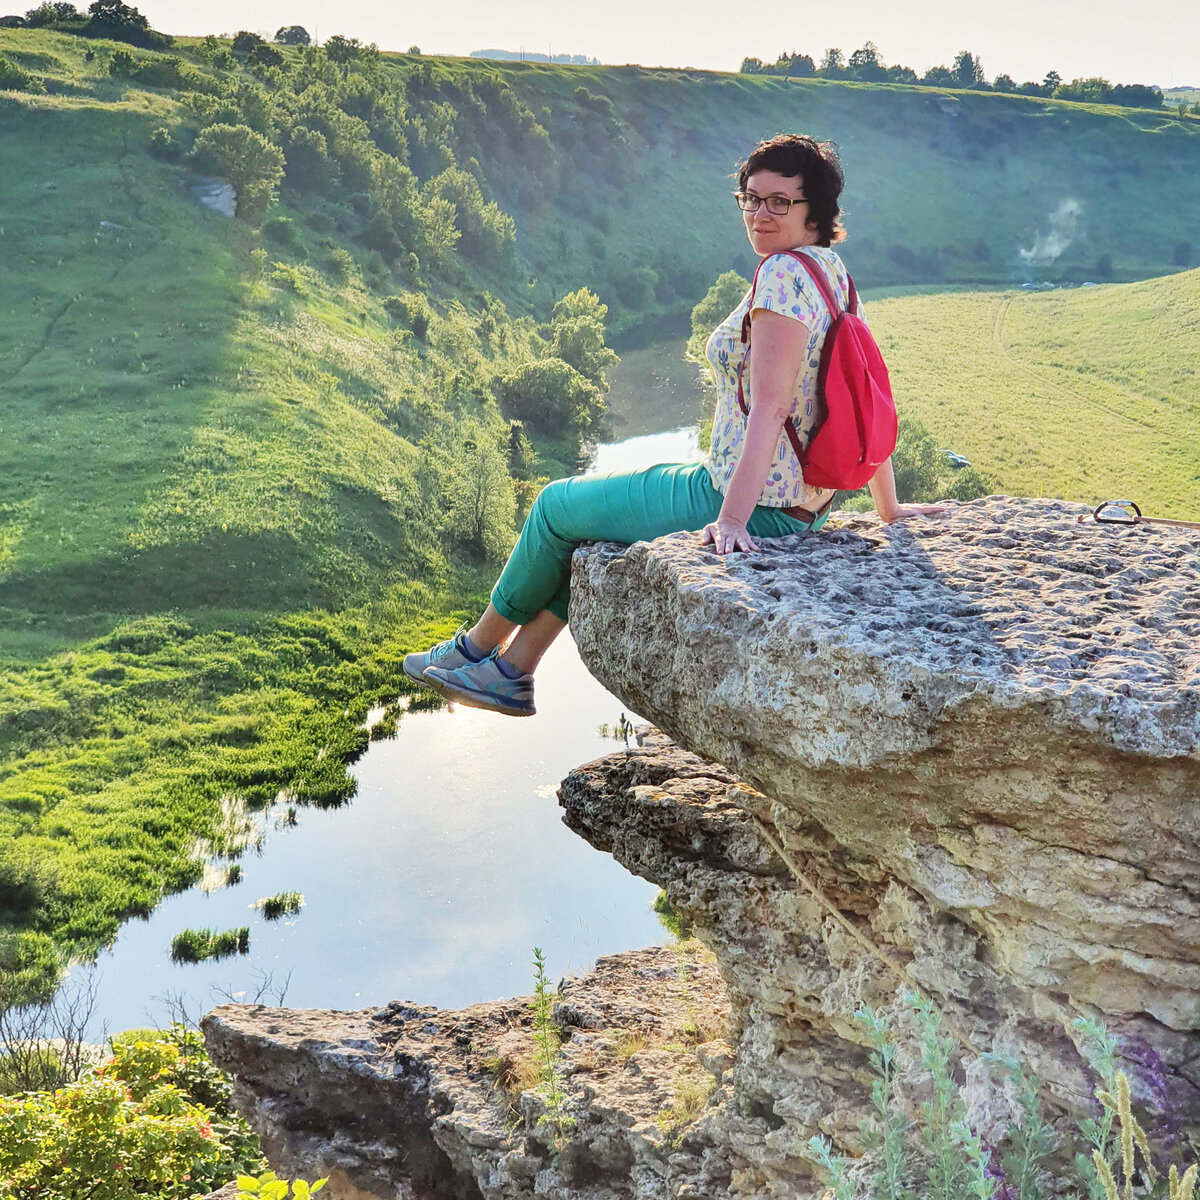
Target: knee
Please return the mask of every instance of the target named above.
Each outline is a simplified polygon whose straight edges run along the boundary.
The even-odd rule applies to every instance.
[[[561,479],[550,482],[542,488],[535,499],[533,506],[544,519],[548,519],[552,513],[560,511],[565,499],[568,481]]]

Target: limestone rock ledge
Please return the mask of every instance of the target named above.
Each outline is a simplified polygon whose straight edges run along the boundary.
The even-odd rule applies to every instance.
[[[981,1047],[994,1038],[1026,1053],[1065,1106],[1089,1094],[1070,1036],[1070,1020],[1082,1011],[1147,1042],[1162,1056],[1193,1128],[1200,1124],[1200,534],[1179,529],[1080,525],[1078,505],[989,497],[934,520],[882,526],[872,516],[851,517],[821,535],[766,542],[759,553],[718,557],[684,533],[627,548],[599,544],[576,552],[570,621],[584,661],[603,684],[689,750],[725,766],[757,790],[729,794],[823,884],[839,911],[934,994],[965,1037]],[[742,1047],[737,1070],[744,1085],[774,1103],[796,1093],[784,1077],[813,1077],[791,1054],[804,1023],[845,1034],[855,998],[880,994],[887,971],[799,888],[742,879],[719,878],[629,827],[653,822],[644,784],[630,783],[624,808],[568,796],[568,819],[592,840],[665,887],[717,954],[728,983]]]
[[[711,956],[694,942],[689,949],[654,948],[601,958],[588,976],[564,981],[553,1003],[554,1020],[563,1038],[559,1058],[564,1111],[574,1122],[557,1155],[539,1092],[529,998],[486,1003],[455,1011],[393,1003],[381,1009],[346,1012],[224,1005],[209,1012],[202,1024],[210,1055],[234,1080],[234,1102],[260,1135],[273,1170],[286,1177],[329,1177],[329,1200],[505,1200],[536,1195],[558,1200],[719,1196],[728,1190],[730,1166],[705,1113],[724,1111],[731,1052],[723,1037],[728,1015],[724,988]]]

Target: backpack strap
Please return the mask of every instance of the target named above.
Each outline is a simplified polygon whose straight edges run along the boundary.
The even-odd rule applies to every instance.
[[[810,256],[791,250],[783,252],[800,262],[818,289],[831,317],[831,323],[844,313],[835,298],[825,273]],[[751,302],[742,322],[741,341],[748,349],[739,364],[737,374],[737,399],[744,415],[749,416],[749,406],[744,395],[743,372],[749,358],[750,346],[751,314],[760,271],[767,260],[763,258],[759,263],[753,278],[750,291]],[[784,428],[797,459],[803,464],[803,450],[794,420],[790,417],[784,422]],[[858,296],[852,279],[848,274],[848,311],[854,313],[858,312]]]

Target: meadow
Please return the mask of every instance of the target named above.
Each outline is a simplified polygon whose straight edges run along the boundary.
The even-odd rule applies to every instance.
[[[1061,497],[1094,504],[1106,499],[1134,498],[1148,515],[1200,519],[1200,381],[1197,376],[1197,331],[1200,327],[1200,270],[1137,283],[1045,292],[954,293],[883,299],[870,305],[869,319],[891,369],[900,410],[919,419],[939,442],[996,476],[1009,494]]]
[[[119,47],[44,31],[0,30],[0,54],[37,80],[34,91],[0,93],[0,229],[5,243],[0,339],[0,1002],[53,987],[63,954],[84,955],[111,940],[120,922],[200,878],[203,858],[236,856],[247,813],[274,804],[340,804],[353,789],[345,766],[367,745],[366,708],[406,691],[397,663],[406,650],[444,635],[482,603],[493,566],[537,480],[575,467],[579,437],[547,428],[515,441],[501,383],[549,356],[603,374],[598,308],[556,302],[586,284],[609,306],[609,326],[633,345],[687,313],[721,271],[748,263],[726,176],[753,137],[800,124],[841,140],[850,179],[848,261],[861,282],[893,286],[871,306],[905,409],[1012,490],[1097,498],[1117,490],[1169,514],[1195,510],[1195,271],[1118,286],[1043,293],[946,290],[1011,285],[1025,274],[1081,282],[1103,262],[1113,279],[1147,278],[1188,265],[1200,123],[1159,113],[925,89],[619,68],[484,63],[399,56],[340,66],[288,50],[285,67],[254,70],[195,40],[109,72]],[[253,220],[230,220],[199,205],[187,149],[217,119],[248,122],[294,156],[307,145],[309,175],[285,177],[277,205]],[[1053,260],[1025,258],[1064,199],[1079,197],[1079,218]],[[459,501],[471,492],[491,501],[484,530]]]

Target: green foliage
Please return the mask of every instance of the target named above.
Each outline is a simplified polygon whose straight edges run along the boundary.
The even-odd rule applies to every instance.
[[[270,921],[278,920],[286,916],[298,915],[304,905],[304,897],[299,891],[289,891],[258,899],[253,906],[259,909],[264,919]]]
[[[33,93],[45,93],[45,87],[41,80],[26,71],[4,55],[0,55],[0,91],[6,90]]]
[[[550,357],[562,360],[591,382],[602,392],[608,389],[607,371],[617,360],[617,355],[605,345],[605,319],[608,309],[595,294],[584,287],[562,297],[554,306],[551,317],[548,351]]]
[[[407,292],[388,297],[383,302],[384,310],[400,324],[412,330],[415,337],[421,340],[425,340],[428,330],[431,312],[428,302],[425,297],[417,293]]]
[[[311,1183],[299,1179],[288,1181],[279,1179],[274,1173],[268,1171],[256,1177],[239,1175],[236,1180],[238,1191],[236,1200],[289,1200],[305,1200],[319,1191],[326,1185],[327,1179],[323,1178]]]
[[[284,26],[277,30],[274,36],[274,40],[277,44],[307,46],[311,44],[311,37],[304,27],[298,25]]]
[[[470,425],[458,435],[458,441],[450,450],[449,473],[446,483],[447,507],[444,528],[454,544],[492,563],[503,563],[515,540],[515,497],[512,480],[507,467],[506,455],[498,437],[478,425]]]
[[[173,937],[171,945],[171,957],[173,962],[190,963],[208,960],[217,960],[249,952],[249,927],[219,931],[211,929],[185,929]]]
[[[1045,1200],[1049,1161],[1066,1150],[1040,1112],[1038,1083],[1009,1057],[987,1054],[983,1059],[1015,1083],[1017,1118],[996,1150],[1004,1174],[998,1173],[979,1136],[968,1125],[964,1096],[953,1074],[953,1039],[942,1031],[940,1015],[929,1000],[909,992],[901,1000],[916,1022],[921,1077],[905,1080],[907,1093],[915,1088],[926,1097],[918,1105],[918,1119],[911,1125],[901,1109],[897,1050],[887,1020],[866,1006],[855,1014],[854,1023],[866,1034],[871,1056],[873,1118],[863,1126],[864,1144],[873,1157],[872,1170],[856,1184],[849,1176],[850,1160],[833,1155],[828,1139],[814,1136],[807,1145],[808,1157],[825,1171],[835,1200],[962,1200],[989,1200],[1001,1193],[1010,1200]],[[1200,1167],[1192,1164],[1181,1177],[1175,1164],[1170,1166],[1165,1189],[1153,1162],[1149,1142],[1133,1111],[1128,1076],[1117,1065],[1117,1043],[1097,1022],[1082,1018],[1074,1022],[1090,1060],[1102,1081],[1096,1091],[1101,1116],[1084,1120],[1079,1127],[1088,1148],[1075,1155],[1076,1168],[1090,1200],[1132,1200],[1136,1181],[1143,1182],[1145,1199],[1193,1200]]]
[[[598,423],[605,413],[605,402],[599,388],[569,364],[557,358],[545,358],[521,366],[497,379],[495,391],[503,412],[508,418],[519,420],[543,433],[555,436],[566,434],[584,435]]]
[[[686,941],[693,936],[693,929],[691,921],[672,906],[665,891],[660,889],[651,907],[663,927],[679,944]]]
[[[687,358],[698,363],[705,363],[705,347],[712,330],[741,302],[749,287],[749,282],[735,271],[726,271],[717,278],[691,312],[691,333],[687,345]]]
[[[533,1037],[540,1076],[538,1090],[545,1103],[545,1110],[538,1122],[550,1127],[556,1139],[562,1139],[574,1125],[574,1120],[564,1109],[566,1097],[562,1089],[558,1065],[560,1044],[560,1032],[553,1018],[550,984],[545,972],[545,959],[540,948],[535,947],[533,951],[535,991],[530,1005],[533,1015]]]
[[[205,128],[197,137],[192,153],[193,159],[198,168],[229,179],[237,193],[237,215],[245,219],[261,216],[270,203],[276,186],[284,175],[284,154],[263,136],[247,126],[218,123]]]
[[[149,1031],[115,1042],[113,1058],[82,1080],[54,1091],[0,1099],[0,1194],[22,1200],[123,1200],[132,1195],[152,1194],[165,1199],[189,1197],[216,1189],[238,1172],[257,1170],[263,1165],[257,1139],[230,1107],[228,1081],[207,1059],[199,1033],[176,1026],[162,1034]]]

